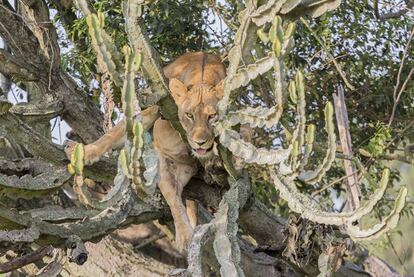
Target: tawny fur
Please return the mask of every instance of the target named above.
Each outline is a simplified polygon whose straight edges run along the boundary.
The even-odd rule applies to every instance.
[[[158,107],[152,107],[142,111],[144,129],[148,129],[154,124],[153,134],[154,140],[154,146],[159,155],[160,165],[160,180],[158,185],[171,210],[175,226],[177,247],[185,253],[196,223],[196,213],[197,207],[195,202],[187,201],[185,206],[182,200],[182,192],[184,187],[197,171],[197,164],[195,157],[204,160],[213,157],[212,152],[214,140],[213,126],[216,116],[216,106],[222,95],[222,81],[225,77],[225,67],[217,56],[200,52],[193,53],[186,53],[164,68],[164,74],[169,80],[169,86],[171,93],[178,108],[179,119],[187,135],[188,144],[183,141],[178,133],[167,120],[159,118]],[[92,163],[109,150],[123,146],[126,137],[125,132],[125,123],[122,121],[94,143],[85,146],[85,163]],[[70,148],[67,152],[71,152]]]
[[[190,240],[196,220],[196,204],[187,201],[187,212],[182,200],[181,195],[184,187],[196,172],[196,162],[192,154],[199,158],[210,157],[214,140],[213,128],[212,124],[215,120],[216,106],[222,95],[221,81],[225,78],[225,67],[217,56],[198,52],[196,53],[188,53],[180,57],[164,69],[165,76],[169,79],[169,86],[171,93],[178,108],[178,117],[187,135],[188,144],[182,141],[177,131],[171,127],[169,122],[159,119],[154,124],[154,144],[160,155],[162,176],[159,185],[161,191],[169,205],[173,216],[176,230],[176,241],[179,248],[185,250]],[[200,149],[206,153],[199,153]]]

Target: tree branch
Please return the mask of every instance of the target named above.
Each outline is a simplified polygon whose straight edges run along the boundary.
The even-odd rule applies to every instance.
[[[5,49],[0,49],[0,72],[8,78],[13,77],[27,81],[35,81],[39,80],[39,75],[37,69],[33,67],[25,62],[23,62],[4,50]]]
[[[45,256],[47,255],[51,255],[53,248],[52,246],[48,245],[49,246],[44,246],[30,253],[20,257],[18,257],[8,262],[1,264],[0,265],[0,273],[6,273],[20,268],[24,266],[37,261],[41,259]]]
[[[45,160],[53,163],[58,166],[66,167],[68,160],[62,147],[51,142],[46,138],[34,130],[16,116],[7,112],[6,114],[0,115],[0,129],[4,130],[6,133],[13,137],[15,143],[22,145],[32,154]],[[91,166],[86,167],[85,175],[96,180],[112,180],[116,173],[116,161],[107,158],[103,158],[102,160]]]
[[[52,93],[56,98],[64,103],[65,108],[63,117],[74,130],[84,141],[88,143],[98,139],[103,132],[102,123],[102,115],[97,107],[92,102],[83,91],[80,91],[74,81],[65,73],[61,72],[57,72],[60,58],[55,35],[54,27],[48,22],[46,27],[41,27],[37,37],[30,29],[27,25],[34,24],[38,27],[36,17],[32,19],[28,19],[23,15],[13,11],[7,0],[2,0],[0,7],[0,36],[2,36],[13,53],[19,61],[24,60],[26,64],[23,68],[29,69],[31,73],[38,74],[40,85],[45,90],[44,94]],[[46,7],[42,6],[34,13],[42,18],[46,19],[45,9]],[[37,38],[41,38],[46,46],[42,49],[41,44]],[[13,71],[9,71],[9,73],[16,73],[18,78],[23,72]],[[47,28],[46,32],[41,28]]]
[[[39,52],[40,50],[48,61],[48,83],[50,88],[54,72],[59,71],[60,63],[60,51],[58,43],[57,33],[53,24],[50,20],[49,9],[45,1],[43,0],[34,1],[26,0],[20,0],[18,3],[18,9],[25,21],[25,24],[30,28],[37,39],[40,46]]]
[[[50,164],[38,159],[22,159],[21,161],[13,162],[5,160],[0,160],[0,186],[2,193],[10,196],[31,198],[37,196],[46,194],[61,187],[64,183],[68,181],[71,176],[67,171],[65,167],[51,166]]]
[[[49,62],[40,49],[40,45],[36,37],[26,24],[24,17],[13,10],[9,4],[8,0],[2,0],[0,7],[0,35],[6,42],[8,46],[16,56],[23,59],[33,67],[38,69],[38,72],[48,72],[47,67]]]
[[[405,60],[407,57],[408,52],[410,48],[412,39],[414,35],[414,26],[411,31],[406,45],[404,49],[403,56],[401,60],[400,66],[397,74],[397,78],[393,93],[393,97],[394,103],[388,125],[388,129],[390,127],[394,119],[395,114],[397,106],[401,96],[404,91],[407,84],[410,79],[411,81],[411,77],[414,72],[414,68],[411,68],[411,69],[406,79],[401,88],[400,87],[401,74],[405,63]],[[400,89],[398,93],[397,94],[398,89]],[[414,6],[414,2],[413,0],[413,4]]]
[[[400,154],[396,153],[390,154],[383,154],[379,156],[375,156],[363,149],[359,149],[358,151],[362,156],[370,158],[374,158],[382,160],[387,160],[391,161],[395,160],[403,162],[409,164],[414,164],[414,161],[405,155]]]
[[[351,90],[355,90],[355,88],[350,82],[347,78],[346,75],[341,66],[336,60],[336,59],[331,53],[327,47],[322,41],[317,34],[313,31],[308,22],[303,18],[301,18],[301,21],[305,26],[311,33],[331,60],[337,70],[337,71],[347,87]]]
[[[147,81],[151,91],[151,93],[145,96],[143,100],[145,106],[153,105],[161,99],[169,95],[168,85],[167,85],[161,66],[159,54],[157,52],[152,46],[142,21],[143,6],[144,2],[128,0],[123,2],[124,15],[126,26],[126,30],[131,46],[134,50],[143,54],[143,59],[142,68],[144,76]]]
[[[338,87],[338,93],[333,95],[334,100],[335,112],[341,145],[343,154],[348,156],[352,156],[352,147],[350,134],[349,127],[348,114],[345,101],[344,90],[341,84]],[[358,208],[360,204],[360,194],[358,182],[358,178],[355,170],[350,160],[344,160],[344,164],[345,172],[347,176],[347,204],[349,209],[354,210]]]

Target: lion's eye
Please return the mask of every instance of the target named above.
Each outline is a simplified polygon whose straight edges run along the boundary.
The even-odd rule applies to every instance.
[[[193,115],[190,113],[185,113],[185,116],[190,119],[193,119]]]
[[[208,118],[210,120],[212,120],[216,118],[217,114],[215,112],[214,114],[210,114]]]

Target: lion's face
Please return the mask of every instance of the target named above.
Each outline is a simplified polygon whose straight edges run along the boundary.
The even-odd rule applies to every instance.
[[[169,86],[178,108],[179,119],[187,135],[188,142],[195,156],[199,158],[208,158],[212,153],[214,142],[214,134],[212,124],[217,120],[216,107],[218,102],[222,97],[222,82],[215,86],[212,86],[203,84],[194,86],[189,89],[181,82],[176,79],[172,79]]]

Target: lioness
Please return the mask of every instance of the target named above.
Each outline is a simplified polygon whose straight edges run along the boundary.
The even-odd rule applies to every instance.
[[[187,202],[188,213],[182,201],[182,192],[184,187],[197,171],[197,163],[195,157],[206,161],[213,156],[214,135],[212,124],[216,119],[216,105],[223,95],[222,84],[226,74],[225,68],[218,56],[201,52],[185,53],[163,69],[164,73],[169,80],[169,87],[172,96],[178,108],[179,119],[186,133],[188,144],[183,141],[179,134],[168,121],[158,117],[158,107],[155,106],[142,111],[143,124],[145,129],[149,129],[154,122],[153,135],[155,148],[159,154],[160,168],[160,180],[158,186],[170,208],[174,221],[176,233],[176,244],[180,250],[185,251],[191,238],[196,219],[193,203]],[[85,163],[92,163],[109,150],[120,147],[124,144],[126,138],[125,121],[122,121],[96,142],[85,146]]]

